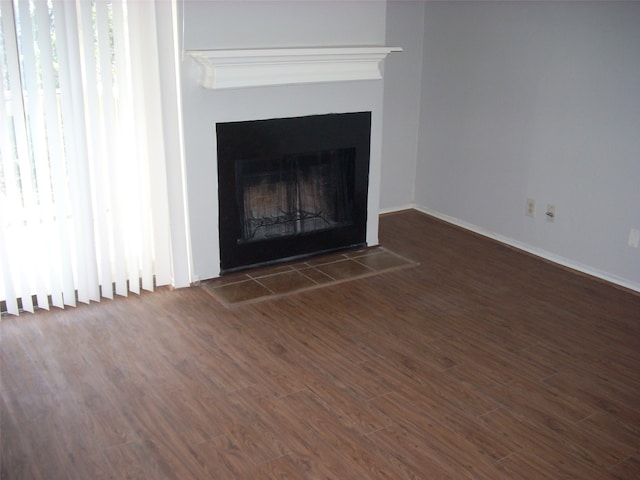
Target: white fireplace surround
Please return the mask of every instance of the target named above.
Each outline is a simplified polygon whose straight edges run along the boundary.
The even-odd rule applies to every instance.
[[[401,47],[375,46],[346,46],[344,47],[312,47],[200,50],[189,50],[185,52],[201,66],[200,84],[207,89],[220,89],[329,82],[371,80],[382,79],[380,65],[389,53],[402,51]]]
[[[211,188],[211,179],[217,180],[217,140],[210,130],[218,123],[279,118],[288,118],[337,113],[372,112],[369,181],[367,205],[366,243],[370,246],[378,245],[378,215],[380,200],[383,85],[381,63],[392,52],[401,52],[402,48],[382,46],[356,46],[334,47],[325,45],[320,47],[186,49],[184,57],[186,62],[184,73],[188,78],[184,99],[186,112],[185,137],[190,175],[189,199],[194,201],[190,210],[193,271],[193,282],[220,276],[220,250],[212,246],[219,245],[218,188]]]

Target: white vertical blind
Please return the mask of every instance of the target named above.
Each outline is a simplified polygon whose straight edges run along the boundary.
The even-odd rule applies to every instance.
[[[123,295],[171,282],[171,258],[166,184],[153,178],[166,179],[154,2],[117,0],[29,0],[0,0],[1,33],[0,48],[1,81],[0,104],[0,298],[9,313],[18,314],[21,305],[24,310],[75,305],[76,297],[80,302],[98,301],[115,293]]]

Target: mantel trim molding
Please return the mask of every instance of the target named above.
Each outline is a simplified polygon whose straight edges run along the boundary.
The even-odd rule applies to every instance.
[[[373,46],[350,46],[348,47],[316,47],[208,50],[189,50],[185,52],[200,65],[200,84],[207,89],[222,89],[312,83],[371,80],[382,79],[380,65],[389,53],[402,51],[401,47]]]

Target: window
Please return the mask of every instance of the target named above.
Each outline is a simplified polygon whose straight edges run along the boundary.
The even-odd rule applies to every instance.
[[[0,103],[0,299],[10,314],[41,307],[73,305],[119,294],[124,295],[170,282],[171,272],[167,190],[162,181],[166,176],[154,2],[115,0],[74,1],[58,0],[40,1],[0,0],[0,57],[2,89]]]

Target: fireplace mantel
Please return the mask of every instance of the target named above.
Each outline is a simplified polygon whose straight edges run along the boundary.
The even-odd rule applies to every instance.
[[[380,64],[389,53],[402,51],[401,47],[373,46],[349,46],[347,47],[309,47],[287,48],[203,50],[190,50],[185,52],[201,66],[200,84],[207,89],[223,89],[264,86],[382,79]]]

